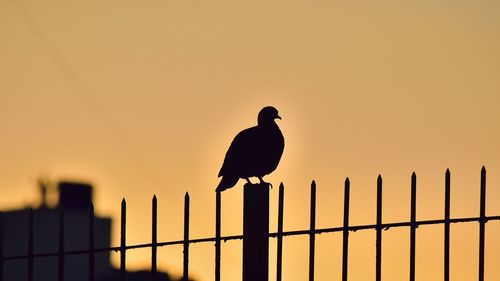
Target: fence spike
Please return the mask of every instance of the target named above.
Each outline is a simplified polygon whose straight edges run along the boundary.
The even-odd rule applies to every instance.
[[[348,230],[349,224],[349,212],[350,190],[350,181],[348,176],[345,181],[344,192],[344,209],[343,232],[343,244],[342,267],[342,280],[347,281],[348,275],[348,246],[349,228]]]
[[[381,274],[382,252],[382,184],[383,182],[380,173],[377,178],[377,203],[376,222],[377,226],[376,227],[376,281],[381,281]]]
[[[485,244],[485,235],[486,213],[486,169],[484,165],[481,170],[480,189],[480,204],[479,237],[479,281],[484,281],[484,266]]]
[[[310,213],[310,231],[309,238],[310,242],[309,249],[309,281],[313,281],[314,279],[315,261],[315,238],[316,204],[316,184],[314,180],[313,180],[311,184]]]
[[[4,280],[3,276],[4,268],[4,213],[0,211],[0,281],[2,281]]]
[[[94,210],[94,206],[92,202],[90,202],[89,207],[89,212],[88,216],[89,220],[88,230],[89,242],[88,248],[89,248],[88,258],[89,276],[89,281],[94,281],[95,279],[95,242],[94,221],[95,217]]]
[[[279,188],[278,211],[278,215],[277,238],[277,267],[276,272],[277,276],[275,280],[280,281],[282,280],[282,256],[283,234],[283,224],[284,202],[284,187],[283,182],[281,182]]]
[[[185,193],[184,204],[184,234],[183,255],[183,281],[188,281],[189,273],[189,231],[190,209],[190,197],[188,193],[188,192]]]
[[[125,281],[126,277],[126,224],[126,203],[125,198],[123,198],[121,204],[121,224],[120,255],[120,281]]]
[[[216,192],[216,217],[215,250],[215,281],[220,281],[220,273],[221,251],[221,199],[221,192]]]
[[[28,217],[29,215],[29,223],[28,221],[29,227],[28,248],[28,281],[33,281],[34,275],[34,259],[33,255],[34,247],[34,226],[33,209],[31,208],[30,207]]]
[[[416,245],[416,227],[417,229],[416,220],[416,174],[417,173],[413,172],[411,178],[411,212],[410,217],[411,215],[410,222],[411,220],[410,229],[410,281],[415,281],[415,267]]]
[[[58,257],[58,279],[59,281],[63,281],[64,279],[64,263],[65,259],[64,256],[65,246],[64,248],[65,238],[64,236],[65,232],[64,215],[64,211],[62,207],[59,207],[59,230]]]
[[[449,281],[449,277],[450,277],[449,273],[450,251],[450,193],[450,171],[448,168],[445,173],[445,201],[444,220],[445,218],[444,227],[444,281]]]
[[[152,281],[156,281],[157,279],[157,199],[156,195],[153,195],[152,202],[152,237],[151,258],[151,265]]]

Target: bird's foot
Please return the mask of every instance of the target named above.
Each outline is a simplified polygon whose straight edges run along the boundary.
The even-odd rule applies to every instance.
[[[271,188],[272,190],[273,186],[272,183],[265,182],[262,177],[258,177],[260,181],[260,184],[268,184]]]

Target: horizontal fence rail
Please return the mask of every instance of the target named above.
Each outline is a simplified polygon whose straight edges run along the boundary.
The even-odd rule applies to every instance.
[[[201,238],[187,240],[189,244],[215,242],[219,239],[224,242],[244,239],[243,235],[230,235],[228,236]],[[286,237],[287,236],[308,235],[312,234],[310,230],[295,230],[293,231],[273,232],[269,233],[269,238],[276,238],[280,236]],[[356,225],[348,226],[348,231],[353,232],[361,230],[377,230],[377,224],[368,224],[364,225]],[[381,224],[381,228],[386,231],[392,228],[406,227],[410,227],[412,223],[410,222],[398,222],[394,223],[387,223]],[[321,234],[339,232],[343,232],[345,227],[322,228],[318,228],[313,231],[314,234]],[[464,218],[458,218],[450,219],[449,223],[453,224],[457,223],[478,222],[482,221],[480,217],[466,217]],[[420,226],[442,224],[448,221],[441,219],[437,220],[426,220],[416,221],[417,228]],[[145,243],[143,244],[128,245],[123,248],[124,251],[145,248],[150,248],[154,245],[151,243]],[[183,240],[173,240],[175,241],[160,242],[156,243],[157,247],[160,247],[176,245],[182,245],[187,241]],[[95,253],[112,251],[113,252],[118,252],[123,251],[119,245],[115,247],[97,248],[93,249]],[[51,252],[47,253],[37,253],[32,255],[33,258],[50,257],[54,257],[60,254],[57,252]],[[64,252],[64,255],[77,255],[88,254],[90,250],[74,250]],[[8,256],[3,258],[4,261],[27,259],[29,255],[17,255],[13,256]],[[500,221],[500,216],[485,216],[483,220],[486,222],[493,221]]]
[[[314,281],[315,247],[315,235],[340,232],[343,234],[342,238],[342,281],[348,281],[349,233],[364,230],[375,230],[375,273],[374,280],[382,281],[382,233],[390,229],[405,227],[409,227],[409,268],[409,281],[415,281],[416,262],[415,261],[417,228],[421,226],[443,225],[444,231],[444,280],[449,281],[450,275],[450,224],[465,223],[478,223],[479,227],[478,232],[478,281],[484,281],[485,245],[486,224],[491,221],[500,221],[500,215],[492,216],[486,216],[486,168],[481,168],[480,186],[480,200],[479,217],[450,218],[450,211],[451,178],[449,169],[445,174],[445,188],[444,219],[416,220],[416,210],[417,178],[415,172],[411,176],[410,221],[383,223],[382,218],[382,176],[377,177],[376,224],[349,225],[350,180],[347,178],[344,185],[344,214],[342,226],[325,228],[316,228],[316,183],[312,181],[311,188],[310,215],[310,229],[301,230],[283,231],[284,184],[280,183],[278,201],[278,215],[277,232],[268,233],[267,238],[277,238],[276,281],[282,281],[283,238],[292,236],[309,235],[309,280]],[[59,217],[59,239],[57,252],[34,253],[34,225],[33,210],[28,210],[28,254],[4,256],[5,228],[4,215],[0,211],[0,281],[4,280],[4,265],[10,261],[19,260],[26,260],[28,281],[32,281],[34,277],[34,259],[48,257],[58,257],[58,281],[64,281],[64,257],[70,255],[88,255],[89,280],[94,281],[94,272],[95,254],[114,251],[120,253],[120,280],[126,280],[126,259],[127,251],[136,249],[151,248],[151,280],[157,280],[157,248],[176,245],[183,245],[183,275],[182,280],[187,281],[189,274],[189,248],[191,244],[204,243],[215,243],[215,281],[221,280],[221,242],[245,239],[244,235],[221,236],[221,193],[216,193],[216,214],[215,237],[199,238],[191,239],[189,233],[189,220],[190,198],[187,192],[184,198],[184,236],[182,240],[158,242],[157,235],[157,197],[153,195],[152,204],[152,239],[150,243],[127,245],[126,240],[126,202],[124,198],[121,203],[120,234],[120,246],[99,248],[94,247],[94,207],[90,204],[88,213],[89,219],[89,240],[88,249],[68,251],[64,249],[65,234],[64,229],[64,210],[60,210]]]

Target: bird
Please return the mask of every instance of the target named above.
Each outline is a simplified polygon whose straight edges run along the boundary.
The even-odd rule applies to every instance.
[[[261,184],[267,184],[263,179],[264,176],[273,172],[277,167],[283,153],[285,144],[283,134],[274,120],[281,119],[276,108],[272,106],[266,106],[258,112],[257,125],[246,129],[237,134],[233,140],[225,156],[223,164],[217,177],[222,177],[215,191],[220,192],[235,186],[240,178],[245,179],[251,185],[250,177],[257,177]]]

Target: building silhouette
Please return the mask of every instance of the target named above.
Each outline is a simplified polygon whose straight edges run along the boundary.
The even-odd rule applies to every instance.
[[[89,207],[92,200],[93,188],[89,183],[63,181],[58,183],[58,205],[54,207],[48,207],[46,203],[47,189],[45,185],[41,184],[42,204],[38,207],[33,209],[33,253],[49,253],[58,251],[59,235],[60,208],[64,210],[64,251],[88,250],[89,240]],[[5,257],[23,255],[28,254],[29,226],[30,207],[16,210],[3,211],[4,223],[4,241],[3,245]],[[79,281],[88,281],[88,254],[83,254],[65,256],[64,265],[64,280]],[[34,258],[34,281],[56,281],[58,277],[58,256]],[[110,261],[110,251],[95,253],[95,263],[94,268],[96,281],[108,281],[119,280],[119,269],[113,267]],[[94,248],[107,248],[111,246],[111,218],[95,216],[94,223]],[[23,281],[28,280],[27,272],[28,260],[24,259],[4,261],[4,281]],[[142,281],[151,280],[151,271],[146,271],[126,272],[126,281]],[[168,281],[172,280],[167,273],[158,272],[158,281]]]

